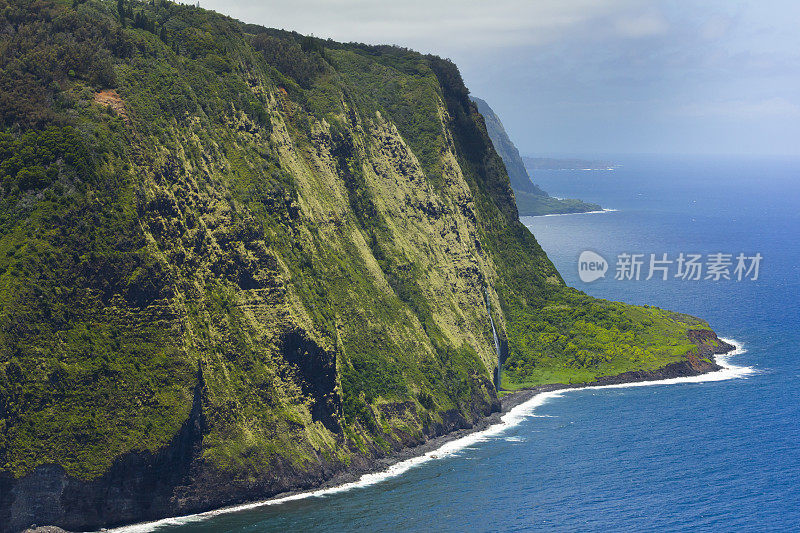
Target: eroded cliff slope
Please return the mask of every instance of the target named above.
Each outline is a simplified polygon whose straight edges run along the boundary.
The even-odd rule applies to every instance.
[[[472,422],[499,408],[494,378],[498,359],[488,314],[490,308],[513,383],[545,382],[572,370],[590,379],[631,370],[651,370],[682,359],[699,345],[686,332],[709,327],[692,317],[594,300],[568,287],[519,219],[508,177],[454,64],[399,48],[346,45],[248,25],[198,8],[168,3],[0,1],[0,290],[0,523],[12,531],[33,523],[88,528],[185,513],[319,484],[336,473]],[[568,346],[592,333],[601,327],[605,341]],[[641,351],[609,354],[619,339]]]

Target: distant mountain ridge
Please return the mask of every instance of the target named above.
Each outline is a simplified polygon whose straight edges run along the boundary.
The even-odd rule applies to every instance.
[[[496,151],[503,161],[505,165],[515,197],[520,216],[532,216],[550,214],[590,212],[602,210],[598,204],[584,202],[576,199],[559,199],[551,196],[533,182],[519,153],[517,148],[510,139],[500,119],[487,103],[482,99],[472,96],[471,98],[484,118],[488,134],[491,139]]]
[[[520,191],[541,196],[550,196],[545,191],[533,183],[526,169],[521,156],[517,148],[510,139],[500,119],[485,101],[476,97],[471,97],[476,104],[486,123],[488,133],[497,152],[501,157],[504,163],[511,182],[512,189],[516,192]]]
[[[573,158],[530,157],[525,155],[522,159],[526,170],[614,170],[618,165],[612,162],[600,160],[592,160]]]

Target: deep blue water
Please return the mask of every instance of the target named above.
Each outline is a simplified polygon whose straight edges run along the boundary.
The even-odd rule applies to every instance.
[[[738,340],[748,351],[731,362],[759,369],[746,379],[712,382],[570,392],[537,408],[534,415],[502,434],[474,444],[452,456],[420,465],[399,476],[367,487],[214,517],[208,520],[163,528],[183,531],[447,531],[518,531],[542,529],[559,531],[800,530],[800,304],[800,160],[619,157],[622,167],[614,171],[540,171],[534,179],[552,194],[597,202],[618,212],[525,219],[568,283],[595,296],[679,310],[706,318],[720,335]],[[760,253],[764,256],[758,281],[614,281],[613,267],[618,252],[648,253]],[[602,254],[612,265],[605,279],[588,285],[577,278],[577,256],[585,248]]]

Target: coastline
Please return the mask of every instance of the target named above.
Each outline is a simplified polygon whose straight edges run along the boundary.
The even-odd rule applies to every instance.
[[[600,210],[578,212],[560,213],[556,213],[540,215],[522,215],[525,217],[546,217],[561,216],[576,215],[595,214],[599,214],[619,211],[616,209],[608,209],[604,208]]]
[[[528,417],[534,409],[552,398],[557,398],[570,391],[703,382],[742,378],[755,372],[752,368],[730,364],[728,358],[747,352],[736,340],[720,338],[725,348],[716,354],[709,354],[713,362],[697,369],[691,360],[675,363],[654,371],[629,372],[582,384],[548,384],[512,392],[501,399],[502,409],[482,419],[471,428],[462,429],[431,439],[416,447],[403,449],[392,455],[375,461],[368,467],[338,474],[314,490],[283,493],[264,500],[230,506],[195,514],[162,519],[101,530],[119,533],[145,533],[164,527],[203,521],[219,515],[238,512],[300,499],[325,496],[372,485],[400,475],[421,464],[449,456],[466,447],[501,433]]]

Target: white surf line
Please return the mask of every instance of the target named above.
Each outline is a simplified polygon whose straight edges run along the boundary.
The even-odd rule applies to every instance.
[[[593,386],[580,387],[543,392],[516,406],[503,415],[500,422],[485,429],[445,443],[441,447],[416,457],[399,462],[380,472],[364,474],[359,480],[333,487],[321,489],[189,515],[169,518],[103,530],[115,533],[148,533],[164,527],[182,525],[205,520],[224,514],[238,512],[302,499],[320,497],[370,486],[398,476],[417,466],[427,462],[455,455],[459,451],[472,445],[496,436],[517,425],[525,419],[534,416],[533,411],[550,399],[560,397],[566,393],[585,390],[708,382],[744,378],[757,372],[754,368],[734,365],[729,362],[729,358],[747,352],[741,344],[731,339],[719,338],[735,347],[730,353],[716,356],[716,361],[723,368],[717,371],[701,375],[649,381]]]
[[[619,209],[607,209],[603,208],[605,209],[585,212],[564,213],[560,213],[539,215],[525,215],[522,217],[529,217],[533,218],[544,217],[565,216],[576,215],[599,214],[611,212],[617,212]]]

